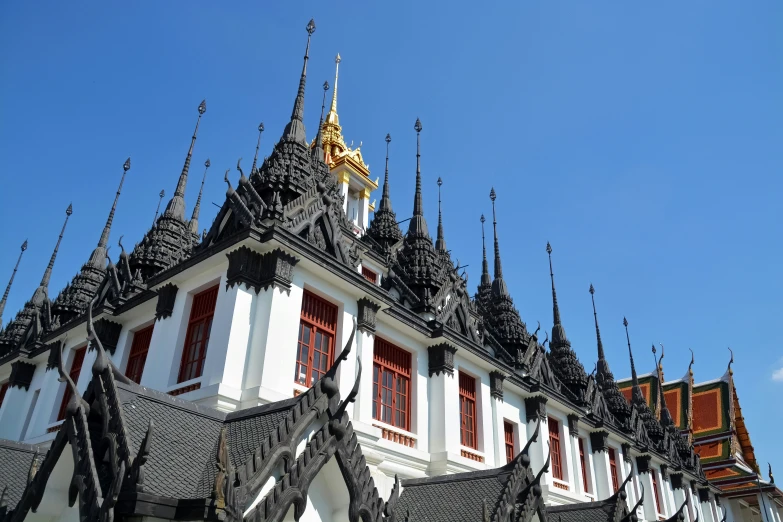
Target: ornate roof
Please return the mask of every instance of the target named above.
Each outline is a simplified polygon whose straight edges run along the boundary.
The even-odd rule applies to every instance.
[[[575,353],[571,348],[571,344],[567,337],[563,326],[561,322],[554,281],[551,256],[552,248],[547,241],[547,252],[549,256],[550,274],[552,288],[553,308],[553,323],[549,354],[552,369],[557,377],[573,395],[577,402],[584,403],[586,399],[585,395],[588,384],[588,379],[583,366],[579,361]]]
[[[105,277],[108,246],[109,237],[113,220],[125,177],[131,165],[129,157],[123,165],[123,173],[111,209],[97,245],[89,259],[82,267],[80,271],[72,280],[59,294],[55,300],[52,307],[53,320],[52,329],[56,329],[60,325],[66,323],[82,314],[93,298],[98,288]]]
[[[384,180],[382,191],[382,196],[379,208],[375,211],[374,215],[366,232],[366,236],[372,239],[371,246],[380,253],[384,255],[388,254],[391,250],[393,246],[398,244],[402,240],[403,235],[397,222],[397,218],[396,214],[393,210],[389,190],[389,146],[392,138],[387,134],[385,139],[386,143],[386,164]]]

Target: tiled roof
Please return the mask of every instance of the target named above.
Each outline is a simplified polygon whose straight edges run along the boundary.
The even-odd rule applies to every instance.
[[[610,522],[614,521],[615,504],[605,501],[598,502],[581,503],[562,506],[548,507],[547,512],[549,516],[549,520],[555,522]]]
[[[6,440],[0,439],[0,492],[7,487],[5,499],[9,510],[13,510],[21,498],[23,492],[27,485],[27,480],[31,464],[36,456],[37,446],[22,444]],[[46,450],[40,450],[37,459],[38,465],[42,461]]]

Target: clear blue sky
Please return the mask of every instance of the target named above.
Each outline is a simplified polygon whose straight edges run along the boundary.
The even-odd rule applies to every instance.
[[[391,193],[400,220],[411,214],[415,171],[415,118],[421,117],[425,211],[433,232],[437,218],[437,176],[442,176],[446,240],[455,257],[468,267],[471,289],[479,282],[481,259],[479,214],[491,214],[488,191],[495,186],[505,275],[521,315],[531,328],[551,328],[551,301],[545,243],[552,241],[558,292],[565,328],[588,372],[597,358],[588,285],[594,282],[602,332],[616,376],[630,374],[622,320],[627,315],[638,368],[652,370],[651,342],[666,344],[665,376],[676,379],[686,372],[691,347],[696,353],[695,376],[700,381],[721,377],[728,361],[727,345],[735,350],[735,379],[759,461],[783,467],[783,451],[777,438],[783,426],[783,376],[775,382],[772,372],[783,367],[782,184],[783,102],[783,4],[772,0],[745,2],[682,2],[449,2],[446,10],[420,2],[232,2],[229,10],[207,2],[64,3],[7,1],[0,4],[0,156],[2,160],[0,285],[4,288],[23,239],[31,240],[4,315],[7,322],[30,296],[41,277],[70,201],[75,207],[50,284],[52,298],[77,271],[97,242],[127,156],[133,163],[118,208],[111,243],[124,233],[127,249],[140,239],[152,220],[160,189],[173,193],[202,97],[207,100],[186,199],[190,213],[207,156],[211,158],[201,222],[208,227],[225,195],[222,173],[241,156],[249,169],[260,120],[267,125],[262,152],[268,154],[291,113],[310,16],[315,18],[306,102],[308,139],[316,132],[323,80],[333,81],[335,53],[342,53],[338,108],[346,139],[362,145],[373,176],[383,177],[384,135],[392,134]]]

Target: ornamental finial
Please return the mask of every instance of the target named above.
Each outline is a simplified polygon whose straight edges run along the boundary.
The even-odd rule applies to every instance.
[[[729,374],[729,375],[733,375],[732,363],[733,365],[734,361],[734,358],[733,351],[729,346],[728,350],[730,351],[731,355],[730,361],[729,361],[727,370]]]
[[[256,170],[257,161],[260,144],[262,134],[264,130],[264,126],[263,122],[258,125],[258,132],[257,145],[255,151],[253,163],[251,167],[251,177]]]
[[[688,367],[688,372],[691,377],[693,376],[693,372],[692,367],[694,365],[695,359],[693,350],[689,348],[692,357]]]
[[[123,173],[116,193],[114,201],[100,238],[98,245],[99,248],[107,249],[107,247],[111,228],[117,205],[124,182],[125,177],[131,166],[131,161],[129,157],[123,165]],[[105,262],[104,256],[96,256],[95,261],[98,267],[102,269]]]
[[[482,267],[481,284],[483,287],[487,287],[491,286],[491,279],[489,274],[487,257],[486,253],[485,238],[485,233],[484,224],[486,220],[484,215],[481,213],[480,219],[482,231],[482,252],[483,256],[482,263]]]
[[[494,241],[494,279],[492,285],[492,291],[495,296],[505,296],[509,294],[505,283],[503,279],[498,237],[497,228],[496,210],[495,207],[496,194],[492,186],[490,193],[490,198],[492,202]]]
[[[2,316],[6,302],[16,275],[20,262],[24,253],[28,247],[28,242],[26,239],[21,246],[21,251],[18,258],[14,268],[12,274],[5,291],[0,302],[0,329],[2,326]]]
[[[194,208],[189,226],[191,233],[197,238],[199,235],[199,225],[198,220],[200,212],[200,206],[206,177],[208,169],[211,165],[209,157],[204,164],[205,168],[200,187],[196,203]]]
[[[153,228],[155,226],[159,213],[159,211],[162,200],[165,196],[165,191],[162,189],[159,194],[159,201],[156,210],[154,218],[152,224]]]
[[[594,287],[591,282],[589,289],[589,293],[591,294],[592,307],[593,305],[594,318],[597,341],[598,357],[599,361],[605,361],[605,356],[601,338],[600,334],[600,330],[597,318],[597,314],[595,302],[594,297],[595,291]]]
[[[307,63],[309,59],[309,50],[311,37],[315,30],[315,21],[311,19],[306,28],[308,35],[305,55],[303,61],[303,66],[300,78],[299,85],[290,121],[286,126],[284,130],[282,139],[298,142],[302,144],[306,144],[306,135],[303,121],[304,115],[304,100],[306,81],[307,67]]]
[[[436,245],[436,249],[441,252],[446,252],[446,245],[442,220],[441,201],[441,187],[443,182],[440,176],[437,181],[438,189],[438,223]]]
[[[774,484],[775,482],[773,472],[771,465],[772,464],[768,462],[768,472],[770,483],[770,484]]]
[[[129,156],[123,166],[123,170],[127,172],[130,168],[131,166],[131,160]]]
[[[177,219],[183,222],[185,221],[185,204],[184,197],[187,184],[189,168],[191,162],[200,122],[201,118],[206,111],[206,101],[202,100],[198,107],[198,116],[191,142],[175,191],[174,195],[167,205],[164,215]]]
[[[416,167],[416,184],[414,202],[413,217],[409,223],[408,236],[412,238],[414,237],[429,238],[428,229],[424,216],[423,209],[421,181],[420,152],[420,134],[422,127],[420,120],[417,118],[414,128],[417,134]]]
[[[73,214],[72,204],[70,204],[66,210],[66,217],[55,247],[47,267],[41,281],[40,287],[47,288],[49,283],[52,271],[57,255],[67,224],[69,217]]]
[[[314,146],[312,148],[312,157],[323,162],[327,161],[323,143],[324,112],[325,106],[325,100],[326,94],[329,88],[329,84],[326,80],[323,85],[323,92],[321,114],[316,138]]]
[[[561,324],[560,314],[556,294],[553,271],[552,260],[551,255],[553,250],[550,243],[547,241],[546,250],[549,259],[550,275],[552,292],[553,300],[553,323],[555,326]],[[553,339],[555,338],[553,328]]]
[[[392,140],[390,135],[388,132],[385,138],[386,146],[386,158],[384,182],[382,192],[382,197],[379,210],[392,211],[392,207],[390,198],[389,185],[389,154],[390,144]]]

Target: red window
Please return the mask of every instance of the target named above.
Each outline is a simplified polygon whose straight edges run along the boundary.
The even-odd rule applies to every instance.
[[[203,374],[203,369],[205,361],[219,286],[215,286],[194,296],[178,378],[179,383],[199,377]]]
[[[609,448],[608,450],[610,465],[610,469],[611,477],[612,481],[613,491],[617,491],[619,487],[617,468],[616,453],[613,448]]]
[[[563,480],[563,473],[561,451],[560,441],[559,422],[552,418],[548,418],[548,423],[550,447],[551,460],[553,477],[560,480]]]
[[[584,439],[580,438],[579,437],[578,442],[579,455],[581,467],[581,473],[583,481],[584,492],[589,492],[589,487],[587,473],[587,463],[584,445]]]
[[[75,350],[69,373],[71,380],[78,385],[78,381],[86,352],[87,346],[84,346]],[[58,414],[57,421],[65,419],[67,405],[71,397],[71,391],[70,387],[66,385],[63,395],[62,402]]]
[[[304,386],[311,386],[326,373],[333,359],[334,342],[337,323],[337,307],[330,303],[308,292],[304,292],[299,331],[297,350],[297,361],[295,371],[295,382]]]
[[[373,271],[367,268],[363,267],[362,268],[362,274],[365,279],[372,283],[377,283],[377,274]]]
[[[461,426],[460,424],[461,445],[474,449],[478,448],[477,436],[476,393],[476,379],[461,372],[459,372],[459,398]]]
[[[154,327],[154,324],[150,326],[134,333],[133,340],[129,356],[125,374],[129,379],[137,383],[140,383],[146,360]]]
[[[9,384],[8,382],[5,382],[0,385],[0,408],[2,405],[5,397]]]
[[[659,488],[657,478],[657,474],[655,470],[650,470],[650,474],[652,482],[654,498],[656,507],[656,513],[662,513],[660,502]]]
[[[505,451],[506,455],[507,463],[509,463],[513,460],[515,456],[514,439],[514,428],[513,424],[509,422],[504,420],[504,431]]]
[[[373,418],[404,430],[410,431],[410,400],[411,354],[382,339],[376,337],[374,344],[373,386]]]

